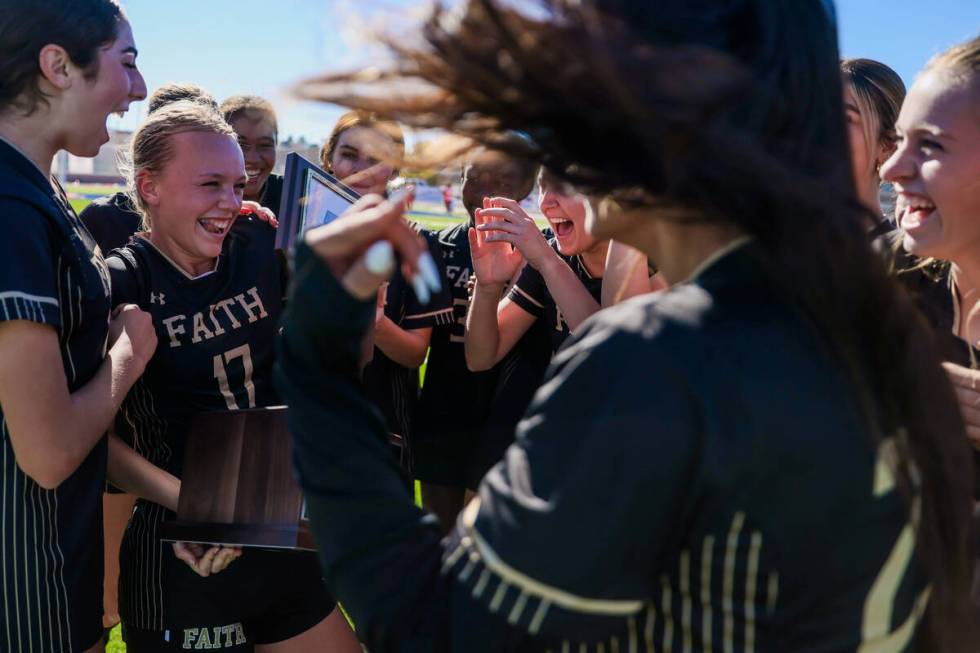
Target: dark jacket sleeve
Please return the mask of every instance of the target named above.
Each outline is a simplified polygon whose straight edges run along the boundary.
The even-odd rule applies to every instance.
[[[589,355],[589,342],[569,350],[538,398],[517,443],[480,487],[480,502],[470,505],[454,533],[441,543],[435,519],[417,508],[402,482],[387,445],[383,417],[364,397],[356,374],[361,336],[373,318],[374,302],[355,302],[304,245],[298,246],[296,276],[286,316],[276,378],[289,405],[296,465],[306,496],[327,584],[353,619],[359,636],[372,651],[501,651],[559,649],[567,642],[627,641],[663,548],[648,545],[676,527],[676,489],[690,473],[694,439],[681,439],[657,461],[649,433],[649,410],[637,410],[637,391],[674,407],[664,418],[673,428],[690,430],[692,405],[681,382],[672,396],[657,384],[639,384],[623,369],[623,381],[610,385]],[[598,405],[595,427],[580,429],[582,401]],[[660,471],[671,492],[656,492],[652,482]]]

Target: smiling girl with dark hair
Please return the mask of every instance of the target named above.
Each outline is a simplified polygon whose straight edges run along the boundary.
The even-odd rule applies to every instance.
[[[101,651],[102,621],[102,496],[106,475],[106,430],[131,385],[138,379],[156,344],[148,315],[128,305],[110,317],[108,274],[99,249],[70,206],[65,192],[50,175],[53,158],[60,149],[80,157],[93,157],[109,139],[106,118],[145,97],[146,87],[136,65],[137,53],[131,29],[118,4],[109,0],[53,0],[41,3],[17,0],[0,4],[0,359],[0,589],[0,651]]]
[[[328,580],[372,650],[810,651],[968,650],[970,472],[962,422],[926,328],[867,243],[867,210],[858,203],[849,165],[833,7],[824,0],[549,1],[530,16],[504,2],[472,0],[451,13],[437,11],[424,25],[425,49],[395,43],[399,68],[371,79],[413,78],[418,93],[395,97],[322,81],[309,93],[372,109],[418,126],[441,127],[538,160],[596,200],[587,226],[593,237],[617,239],[654,260],[672,288],[597,313],[561,349],[503,461],[488,473],[452,535],[444,542],[385,467],[379,421],[357,394],[353,346],[372,309],[365,270],[381,271],[375,241],[388,238],[399,251],[411,249],[396,227],[401,206],[355,207],[355,214],[308,234],[296,262],[303,275],[286,316],[280,380],[290,403],[296,455]],[[332,301],[312,301],[326,290]]]

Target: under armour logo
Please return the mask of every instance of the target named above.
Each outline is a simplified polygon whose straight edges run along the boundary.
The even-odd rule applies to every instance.
[[[164,293],[156,293],[150,292],[150,303],[153,304],[157,303],[161,305],[165,305],[165,297]]]

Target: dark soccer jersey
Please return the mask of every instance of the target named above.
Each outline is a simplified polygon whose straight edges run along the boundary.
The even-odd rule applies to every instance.
[[[133,387],[122,406],[120,435],[128,440],[137,452],[154,464],[180,477],[190,417],[201,412],[281,404],[272,384],[271,371],[285,288],[281,260],[274,249],[275,230],[260,220],[240,216],[225,241],[214,271],[193,279],[142,236],[110,256],[107,262],[111,273],[113,305],[130,302],[151,313],[159,344],[141,379]],[[160,546],[157,529],[160,521],[173,516],[159,505],[140,500],[122,543],[122,557],[129,562],[120,569],[120,615],[134,627],[156,630],[164,628],[163,583],[164,555],[174,555]]]
[[[472,262],[467,234],[468,224],[464,223],[434,232],[429,232],[439,245],[445,265],[444,283],[448,285],[453,307],[453,321],[433,329],[424,384],[416,413],[416,429],[418,439],[433,436],[463,439],[473,437],[484,421],[497,373],[495,369],[477,373],[469,372],[466,363],[464,345],[466,318],[469,306],[468,283],[472,273]]]
[[[141,218],[128,195],[122,191],[109,196],[97,199],[84,208],[79,217],[99,245],[103,253],[107,255],[111,251],[127,244],[132,236],[141,229]]]
[[[307,357],[306,352],[346,352],[370,317],[370,302],[356,303],[307,251],[296,259],[309,270],[284,318],[285,334],[277,377],[290,404],[290,428],[326,575],[371,650],[538,651],[776,651],[842,653],[859,650],[908,651],[929,594],[917,559],[915,531],[893,471],[894,437],[885,437],[877,449],[845,363],[829,355],[819,334],[768,274],[761,254],[750,244],[724,251],[690,280],[656,296],[640,296],[591,317],[558,355],[505,460],[481,484],[479,501],[469,505],[451,538],[441,541],[432,520],[423,519],[383,454],[376,413],[357,394],[352,355]],[[330,302],[311,301],[327,293]]]
[[[282,195],[283,177],[275,174],[270,174],[262,190],[258,203],[262,206],[270,209],[278,216],[280,209]]]
[[[508,298],[537,319],[499,365],[499,377],[494,388],[486,422],[480,436],[478,462],[470,472],[469,485],[474,488],[483,476],[500,458],[513,440],[515,429],[543,380],[552,357],[570,335],[570,331],[541,274],[533,267],[526,265],[508,294]],[[590,276],[581,256],[567,257],[559,253],[595,300],[601,301],[602,279]],[[548,242],[557,253],[557,239],[551,238]]]
[[[957,333],[959,318],[959,306],[948,263],[942,262],[935,262],[925,267],[916,266],[921,262],[907,256],[900,256],[900,265],[904,266],[898,275],[899,280],[909,289],[917,305],[933,328],[942,358],[967,368],[980,369],[980,349],[973,347]],[[980,500],[980,451],[974,451],[974,496]]]
[[[409,369],[391,360],[379,348],[375,347],[372,361],[364,368],[363,381],[367,394],[375,401],[385,416],[391,431],[410,439],[413,434],[412,416],[415,410],[419,389],[418,369]],[[449,289],[445,288],[433,295],[428,304],[421,304],[403,275],[397,270],[387,286],[384,313],[393,323],[406,330],[420,329],[448,324],[452,319],[452,309]],[[429,251],[437,265],[441,269],[442,256],[436,243],[428,238]]]
[[[22,472],[16,462],[6,424],[0,407],[0,471],[3,487],[0,497],[0,651],[78,651],[94,644],[99,636],[101,608],[102,550],[102,497],[106,465],[106,444],[103,438],[70,477],[53,490],[45,490]],[[4,141],[0,142],[0,320],[25,320],[49,325],[57,331],[68,390],[74,393],[92,378],[105,358],[109,316],[109,280],[97,246],[64,197],[32,163]]]
[[[270,373],[284,288],[279,259],[273,247],[275,229],[256,219],[241,217],[227,237],[215,270],[193,279],[143,236],[109,256],[113,304],[132,303],[151,314],[159,342],[154,356],[122,407],[123,416],[131,429],[136,450],[153,463],[179,476],[183,458],[183,441],[190,416],[205,411],[275,405],[279,401],[271,385]]]
[[[557,351],[571,332],[561,312],[553,298],[541,273],[530,265],[526,265],[514,286],[507,295],[509,299],[547,326],[551,339],[552,354]],[[559,253],[560,257],[566,262],[596,301],[601,301],[602,279],[593,277],[588,271],[580,255],[569,257]],[[548,240],[552,249],[558,252],[557,238]]]

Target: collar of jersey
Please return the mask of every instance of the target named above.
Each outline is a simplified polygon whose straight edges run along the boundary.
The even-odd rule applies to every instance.
[[[747,245],[753,241],[752,237],[747,235],[738,237],[734,239],[714,252],[698,265],[688,278],[683,283],[689,283],[696,280],[725,257]]]
[[[135,235],[139,239],[153,250],[178,272],[188,281],[196,281],[207,277],[217,272],[224,256],[224,247],[217,258],[215,264],[214,269],[196,276],[192,276],[186,272],[183,268],[149,240],[146,232],[140,232]]]

